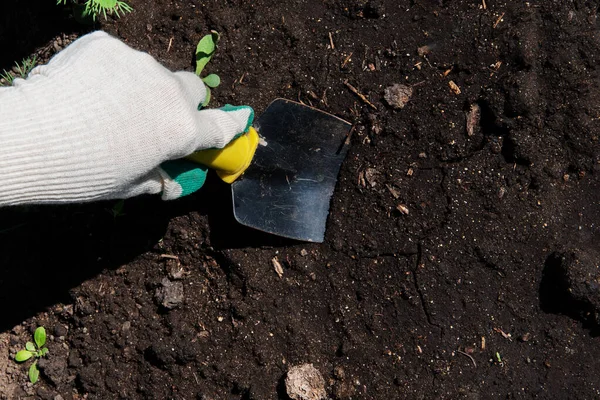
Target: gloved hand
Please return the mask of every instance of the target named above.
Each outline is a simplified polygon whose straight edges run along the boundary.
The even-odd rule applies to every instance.
[[[36,67],[26,80],[16,79],[11,87],[0,89],[0,205],[39,203],[79,202],[130,197],[145,193],[162,193],[163,199],[173,199],[189,193],[201,186],[204,180],[205,170],[192,167],[184,161],[164,162],[179,159],[201,149],[222,148],[251,125],[254,113],[250,107],[231,107],[198,111],[198,107],[205,99],[206,89],[201,80],[191,72],[170,72],[147,54],[136,51],[104,32],[94,32],[79,39],[58,54],[46,65]]]

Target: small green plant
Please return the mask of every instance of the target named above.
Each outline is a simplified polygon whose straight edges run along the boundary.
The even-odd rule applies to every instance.
[[[114,204],[110,211],[111,214],[115,220],[120,217],[122,217],[126,215],[124,211],[125,202],[122,198]]]
[[[37,57],[35,55],[29,58],[23,59],[21,63],[15,63],[15,72],[9,72],[5,70],[0,74],[0,78],[5,80],[8,85],[12,85],[14,79],[19,78],[26,78],[29,73],[37,64]]]
[[[15,360],[18,362],[24,362],[32,358],[35,358],[34,362],[30,365],[28,373],[30,382],[34,384],[39,380],[39,370],[37,366],[38,359],[47,355],[49,349],[45,347],[46,341],[46,332],[44,327],[38,327],[34,333],[34,338],[35,344],[31,342],[27,342],[24,350],[20,350],[15,356]]]
[[[504,365],[504,361],[503,361],[499,352],[496,352],[495,354],[496,360],[499,366],[500,365],[502,368]]]
[[[220,36],[216,31],[211,31],[211,34],[204,36],[199,42],[196,49],[196,74],[200,77],[204,69],[215,53]],[[202,78],[207,87],[207,93],[205,101],[201,105],[202,108],[209,104],[211,97],[211,88],[216,88],[220,83],[220,77],[216,74],[210,74]]]
[[[99,15],[103,15],[106,20],[107,18],[107,13],[110,14],[114,13],[117,17],[121,17],[120,11],[124,13],[130,12],[134,9],[124,1],[114,0],[71,0],[76,4],[86,5],[81,16],[84,18],[91,16],[94,22]],[[57,0],[57,4],[66,4],[67,0]]]

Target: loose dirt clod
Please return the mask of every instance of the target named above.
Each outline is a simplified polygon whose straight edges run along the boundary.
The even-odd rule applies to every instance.
[[[182,282],[175,282],[171,281],[167,278],[165,278],[161,281],[161,285],[156,291],[155,298],[162,306],[169,310],[173,309],[177,307],[183,302],[184,298],[184,290]]]
[[[384,96],[385,101],[392,107],[396,109],[402,109],[408,102],[413,93],[413,89],[409,86],[404,85],[400,84],[395,84],[385,89]]]
[[[304,364],[299,366],[293,367],[288,371],[285,381],[286,391],[289,397],[293,400],[320,400],[326,398],[325,383],[324,379],[320,372],[311,364]]]

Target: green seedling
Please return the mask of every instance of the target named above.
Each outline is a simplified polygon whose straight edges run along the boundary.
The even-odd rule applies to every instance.
[[[92,17],[94,22],[99,15],[103,15],[106,20],[107,18],[107,14],[114,14],[118,17],[121,17],[120,11],[124,13],[132,12],[133,8],[123,1],[115,0],[89,0],[85,1],[71,0],[76,4],[80,4],[85,5],[85,7],[81,17]],[[57,0],[57,4],[66,4],[67,0]]]
[[[125,203],[123,199],[121,199],[115,203],[110,211],[114,219],[116,220],[116,219],[125,215],[124,208]]]
[[[204,69],[215,53],[220,36],[216,31],[211,31],[211,34],[204,36],[198,43],[196,51],[196,74],[200,77]],[[210,74],[202,78],[207,87],[207,93],[205,101],[199,107],[204,107],[209,104],[211,97],[211,88],[216,88],[220,83],[220,77],[216,74]]]
[[[496,352],[495,355],[497,363],[502,367],[504,366],[504,363],[499,352]]]
[[[26,78],[31,71],[37,64],[37,56],[33,56],[25,59],[20,63],[15,63],[15,72],[9,72],[5,70],[0,74],[0,78],[5,80],[8,85],[12,85],[14,79],[19,78]]]
[[[20,350],[15,356],[15,360],[18,362],[24,362],[32,358],[36,359],[29,367],[28,375],[31,383],[34,384],[39,380],[39,370],[37,366],[38,359],[47,355],[49,349],[45,347],[46,341],[46,332],[44,327],[38,327],[34,333],[34,340],[35,344],[31,342],[27,342],[24,350]]]

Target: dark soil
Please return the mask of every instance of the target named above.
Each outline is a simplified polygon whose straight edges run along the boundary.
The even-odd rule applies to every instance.
[[[592,1],[308,0],[130,1],[135,10],[121,19],[102,21],[98,26],[157,59],[171,70],[192,70],[196,42],[213,28],[223,35],[217,54],[207,69],[223,78],[211,105],[250,104],[260,113],[275,98],[282,97],[310,104],[352,122],[356,126],[332,202],[324,244],[288,242],[241,229],[232,223],[227,186],[213,178],[197,195],[165,204],[155,197],[126,200],[123,216],[111,216],[112,203],[2,210],[1,215],[0,292],[1,308],[0,332],[10,333],[13,351],[30,339],[30,330],[44,324],[53,335],[38,385],[26,386],[26,367],[13,379],[22,385],[9,397],[115,399],[287,399],[283,380],[289,367],[310,362],[322,373],[331,399],[469,399],[512,398],[587,399],[600,397],[600,249],[600,158],[599,1]],[[72,22],[67,12],[45,0],[7,6],[0,29],[2,47],[0,70],[31,54],[50,57],[56,41],[90,30]],[[391,109],[383,99],[385,89],[397,83],[412,86],[413,93],[404,109]],[[160,304],[166,292],[183,289],[183,301],[169,309]],[[469,137],[466,114],[476,104],[481,113]],[[375,110],[348,89],[346,80],[374,104]],[[280,279],[271,262],[276,256],[285,271]]]

